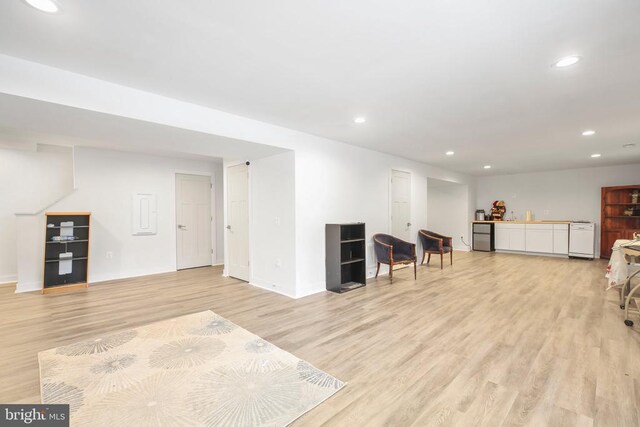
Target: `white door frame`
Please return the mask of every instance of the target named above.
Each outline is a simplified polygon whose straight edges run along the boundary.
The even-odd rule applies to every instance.
[[[223,226],[224,258],[223,276],[229,277],[229,246],[227,229],[228,221],[228,207],[229,203],[228,196],[228,169],[231,167],[243,164],[247,164],[247,161],[231,161],[223,163],[223,213],[224,217]],[[252,216],[252,187],[251,183],[252,179],[252,174],[250,165],[247,165],[248,175],[247,187],[248,204],[247,202],[248,216],[248,234],[247,238],[249,247],[248,250],[249,261],[248,274],[248,278],[247,282],[251,284],[252,274],[252,266],[251,264],[253,247],[251,243],[251,239],[253,223]]]
[[[412,216],[413,194],[413,175],[411,170],[404,169],[400,168],[391,168],[389,172],[389,178],[388,183],[389,187],[388,220],[388,234],[392,234],[393,232],[392,214],[393,210],[393,187],[392,180],[394,171],[408,173],[410,177],[409,186],[410,201],[409,204],[409,221],[412,225],[410,226],[413,227]]]
[[[174,186],[173,193],[173,204],[174,208],[173,212],[174,218],[174,233],[175,243],[174,241],[176,269],[177,272],[178,260],[178,226],[177,203],[177,189],[176,185],[177,179],[177,175],[193,175],[207,177],[209,178],[210,186],[210,205],[211,225],[210,229],[211,233],[210,237],[211,241],[211,266],[215,265],[215,260],[217,259],[216,240],[216,225],[219,219],[214,217],[215,213],[215,187],[214,182],[215,178],[211,172],[194,171],[175,169],[173,171],[174,180],[173,181]]]

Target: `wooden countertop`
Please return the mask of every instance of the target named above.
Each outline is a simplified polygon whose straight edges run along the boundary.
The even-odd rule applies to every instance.
[[[495,221],[491,220],[487,221],[486,220],[480,221],[476,221],[478,220],[472,222],[474,223],[485,223],[508,224],[569,224],[573,221],[559,220],[555,221],[553,220],[535,221],[515,220]]]

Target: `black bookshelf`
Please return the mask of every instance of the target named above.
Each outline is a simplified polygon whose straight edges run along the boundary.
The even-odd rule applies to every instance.
[[[326,224],[325,230],[326,234],[326,290],[341,293],[362,287],[366,285],[366,260],[365,223],[352,223],[350,224]]]
[[[46,212],[46,218],[44,262],[43,293],[53,292],[64,289],[87,288],[88,277],[90,224],[91,213],[86,212]],[[63,226],[63,224],[73,222],[73,226]],[[61,263],[66,263],[68,268],[61,268]]]

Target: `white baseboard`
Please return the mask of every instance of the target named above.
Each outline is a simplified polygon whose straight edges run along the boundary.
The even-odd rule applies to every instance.
[[[499,250],[495,250],[496,253],[515,254],[519,255],[538,256],[542,256],[560,258],[569,258],[568,254],[561,254],[545,253],[529,252],[521,251]]]
[[[176,272],[176,269],[168,269],[164,270],[156,271],[152,272],[134,273],[130,273],[120,274],[112,276],[108,275],[103,275],[96,277],[94,276],[90,277],[89,285],[91,285],[109,281],[120,280],[154,275],[161,274]]]
[[[294,298],[298,299],[302,298],[322,292],[326,292],[326,281],[321,281],[323,282],[318,282],[307,284],[307,286],[300,286],[296,282],[296,294]]]
[[[13,284],[17,282],[17,276],[15,275],[2,275],[4,276],[0,276],[0,285],[5,284]]]
[[[22,283],[18,282],[17,284],[16,282],[16,288],[15,293],[21,293],[38,291],[38,292],[42,290],[42,283],[40,282]]]
[[[140,277],[175,272],[175,269],[168,269],[170,270],[165,270],[154,272],[134,273],[120,274],[112,276],[110,275],[103,275],[90,277],[89,286],[110,281],[130,279]],[[42,282],[23,283],[19,282],[16,285],[16,293],[20,293],[38,291],[42,291]]]
[[[253,281],[248,282],[249,284],[258,288],[270,291],[290,298],[295,299],[296,297],[280,289],[278,285],[276,284],[264,282],[259,279],[258,278],[259,281],[264,283],[257,283]]]
[[[313,295],[324,292],[326,292],[326,289],[314,289],[316,290],[309,290],[305,292],[298,294],[296,294],[295,298],[298,299]],[[326,288],[326,284],[325,287]]]
[[[389,273],[389,266],[386,264],[381,264],[380,273],[379,271],[378,277],[388,275]],[[366,279],[371,279],[375,278],[375,268],[370,269],[372,270],[367,271]]]

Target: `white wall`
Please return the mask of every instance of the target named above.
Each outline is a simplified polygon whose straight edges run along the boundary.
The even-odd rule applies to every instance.
[[[92,211],[92,221],[90,251],[90,281],[95,282],[172,271],[176,269],[175,177],[176,172],[217,176],[221,165],[212,161],[200,160],[190,160],[78,147],[75,150],[75,161],[76,191],[47,209],[51,211]],[[32,290],[41,288],[42,270],[42,245],[44,225],[44,214],[20,217],[19,231],[28,237],[21,242],[18,291]],[[131,215],[132,194],[136,192],[157,193],[158,214],[157,235],[132,236]],[[214,218],[213,233],[222,233],[222,222]],[[216,246],[212,260],[216,259],[222,249]],[[214,190],[221,191],[222,182],[214,182]],[[107,252],[112,252],[112,258],[107,258]]]
[[[603,186],[639,183],[640,171],[639,165],[480,178],[477,189],[472,178],[401,158],[348,145],[285,128],[165,97],[0,54],[0,92],[26,98],[182,128],[230,138],[289,149],[295,151],[295,174],[289,178],[295,186],[296,297],[324,290],[324,223],[365,220],[369,236],[378,231],[388,231],[388,175],[391,168],[405,169],[413,171],[413,221],[416,228],[426,226],[426,208],[427,178],[435,178],[468,185],[468,220],[472,218],[474,207],[488,209],[494,199],[505,199],[508,212],[514,210],[520,218],[526,209],[533,210],[538,219],[585,219],[599,222],[599,188]],[[369,255],[368,261],[371,268],[372,259]]]
[[[523,219],[526,210],[531,210],[536,220],[586,220],[600,224],[601,186],[632,185],[640,183],[640,164],[609,167],[602,167],[498,176],[482,177],[477,180],[477,208],[488,210],[494,200],[505,200],[508,218],[512,209],[517,219]],[[600,237],[598,229],[596,246],[598,254]]]
[[[375,260],[371,238],[376,232],[389,233],[391,229],[389,210],[390,203],[389,196],[390,174],[392,169],[409,171],[412,175],[411,240],[416,242],[418,229],[427,227],[427,205],[428,177],[434,177],[453,182],[470,183],[471,179],[462,175],[394,156],[339,143],[326,143],[321,145],[305,144],[296,148],[296,268],[297,298],[325,290],[324,237],[325,223],[365,222],[367,238],[367,276],[372,277],[375,273]],[[467,222],[471,218],[467,211]],[[387,272],[386,267],[380,271]]]
[[[34,212],[59,199],[73,190],[73,154],[71,148],[39,145],[36,151],[25,151],[0,149],[0,241],[2,245],[0,252],[0,283],[17,281],[17,249],[16,212]]]
[[[275,291],[292,297],[296,297],[296,258],[295,235],[295,183],[293,178],[295,171],[295,156],[293,152],[285,153],[252,161],[250,167],[251,200],[250,205],[250,242],[251,284]]]
[[[469,233],[469,199],[468,201],[469,186],[465,184],[451,183],[435,179],[428,179],[428,186],[427,209],[427,222],[429,230],[443,235],[449,236],[453,238],[453,245],[456,250],[468,251],[470,249],[463,244],[460,238],[462,236],[465,242],[470,244]]]
[[[413,173],[412,182],[414,236],[418,228],[426,226],[426,197],[428,177],[469,184],[473,183],[473,178],[402,158],[349,145],[312,135],[158,95],[7,56],[0,54],[0,92],[42,101],[182,128],[224,137],[293,150],[295,154],[295,175],[289,178],[295,187],[296,297],[325,290],[324,251],[324,225],[329,222],[366,221],[369,236],[376,232],[389,232],[389,173],[392,168],[409,170]],[[368,265],[369,274],[374,264],[369,246]],[[474,189],[470,185],[469,197],[474,198]]]

